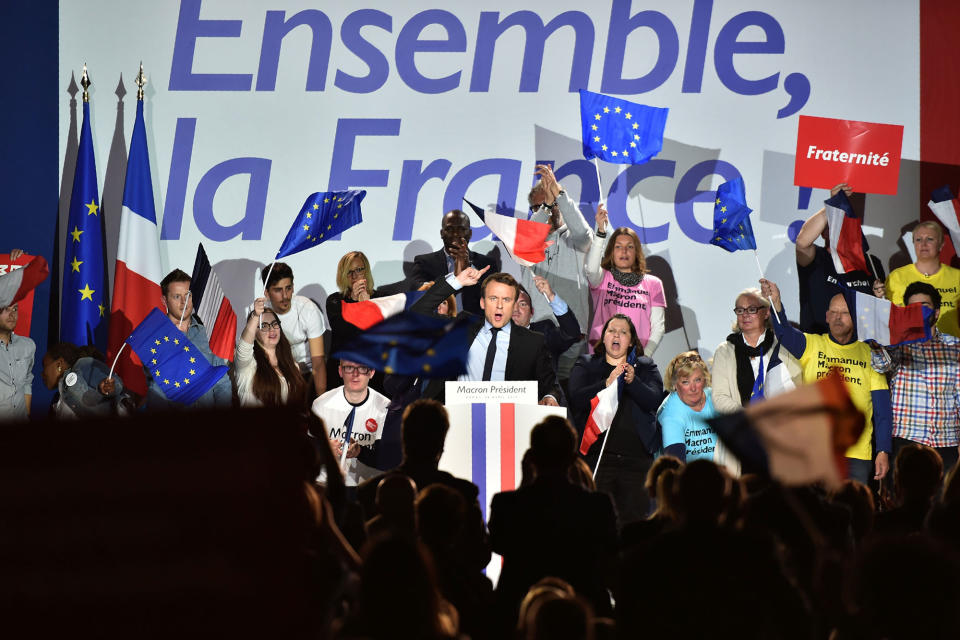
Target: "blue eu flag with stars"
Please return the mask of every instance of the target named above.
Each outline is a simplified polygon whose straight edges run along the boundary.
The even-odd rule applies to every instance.
[[[276,260],[305,250],[323,242],[362,222],[360,205],[366,194],[364,189],[313,193],[308,197],[276,256]]]
[[[586,159],[598,158],[608,162],[622,164],[643,164],[661,152],[668,109],[647,106],[580,89],[583,152]]]
[[[102,213],[98,196],[97,177],[90,121],[89,102],[83,101],[83,121],[80,134],[78,152],[69,210],[63,270],[60,340],[78,345],[97,344],[98,348],[104,349],[106,340],[98,340],[100,332],[95,332],[98,326],[108,315],[110,310],[105,283]]]
[[[730,252],[748,249],[756,250],[756,243],[749,216],[752,211],[746,204],[745,189],[742,178],[738,177],[721,185],[716,192],[713,233],[710,243],[718,246]]]
[[[170,400],[188,405],[193,403],[216,384],[227,372],[228,366],[211,366],[203,355],[169,319],[160,309],[154,308],[126,340],[145,366],[149,368],[157,385]]]

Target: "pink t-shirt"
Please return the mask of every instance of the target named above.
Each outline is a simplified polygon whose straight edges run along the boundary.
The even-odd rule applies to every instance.
[[[594,314],[588,338],[589,346],[600,340],[603,327],[607,320],[620,312],[632,320],[641,343],[645,347],[649,339],[651,330],[650,318],[652,307],[665,307],[666,303],[661,279],[649,274],[645,274],[638,285],[630,287],[619,284],[613,277],[609,270],[604,269],[602,282],[597,286],[590,287],[594,308]]]

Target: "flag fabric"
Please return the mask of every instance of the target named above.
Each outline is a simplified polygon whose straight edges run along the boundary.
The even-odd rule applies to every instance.
[[[351,302],[341,302],[341,313],[344,320],[360,328],[365,330],[385,320],[409,309],[425,292],[416,291],[369,299],[365,301]]]
[[[756,250],[756,243],[749,216],[752,211],[746,204],[745,187],[742,178],[738,177],[723,184],[717,189],[715,201],[713,233],[710,243],[720,247],[730,252],[747,249]]]
[[[199,243],[192,275],[190,289],[196,314],[206,327],[210,347],[213,354],[228,361],[233,361],[234,356],[237,327],[237,317],[228,298],[224,294],[219,278],[209,262],[203,246]]]
[[[313,193],[307,198],[275,258],[277,259],[306,250],[323,242],[362,222],[361,209],[360,205],[366,194],[366,190],[347,190]]]
[[[193,403],[216,384],[227,372],[228,366],[211,366],[202,354],[168,318],[164,312],[155,307],[126,340],[152,374],[156,383],[169,400],[188,405]]]
[[[143,111],[143,100],[138,99],[126,171],[110,319],[107,356],[111,361],[122,347],[127,336],[155,308],[159,308],[161,303],[161,281],[163,277],[159,246],[159,239]],[[141,396],[146,395],[147,387],[142,365],[136,354],[125,349],[117,362],[116,370],[128,388]]]
[[[857,218],[849,201],[844,191],[840,190],[837,194],[824,202],[827,221],[831,254],[836,272],[840,274],[855,271],[872,272],[868,266],[866,256],[868,249],[866,241],[862,232],[861,221]]]
[[[763,357],[763,353],[761,352],[759,361],[758,372],[755,378],[755,382],[751,393],[750,402],[751,403],[764,399],[764,384],[765,370]]]
[[[108,311],[105,283],[104,254],[101,213],[98,193],[96,168],[90,123],[89,102],[83,101],[83,122],[82,122],[75,173],[69,209],[62,293],[60,340],[82,346],[96,342],[94,332]],[[96,345],[103,350],[106,345]]]
[[[616,414],[619,403],[619,384],[611,384],[600,391],[590,402],[590,409],[579,449],[582,455],[587,455],[589,450],[599,437],[609,429]]]
[[[430,316],[412,311],[404,311],[368,328],[331,357],[356,362],[390,374],[443,378],[459,376],[466,368],[466,361],[469,348],[468,332],[473,320],[466,315],[454,319]]]
[[[947,230],[956,253],[960,254],[960,202],[952,193],[949,186],[944,186],[933,191],[928,206],[936,217]],[[912,247],[912,242],[908,247]]]
[[[655,156],[662,150],[665,125],[669,109],[646,106],[602,94],[580,90],[583,153],[586,159],[598,158],[608,162],[622,164],[643,164]]]
[[[36,256],[24,267],[7,272],[0,276],[0,309],[10,306],[22,300],[49,275],[49,269],[46,260],[41,256]]]
[[[853,404],[841,376],[835,368],[828,375],[815,383],[804,385],[791,392],[748,406],[745,410],[709,419],[708,423],[737,458],[752,472],[765,473],[787,485],[804,485],[822,481],[830,488],[838,487],[846,472],[845,451],[857,441],[865,425],[864,416]]]
[[[854,321],[856,338],[861,341],[872,341],[885,346],[891,346],[928,340],[932,335],[932,318],[935,311],[917,303],[905,306],[896,305],[884,298],[880,298],[846,287],[840,283],[851,317]]]
[[[551,230],[549,224],[488,212],[464,198],[464,202],[469,205],[474,212],[502,243],[515,262],[522,266],[530,266],[545,261],[545,249],[554,243],[546,240]]]

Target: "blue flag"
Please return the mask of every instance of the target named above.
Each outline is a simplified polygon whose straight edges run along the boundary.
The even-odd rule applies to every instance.
[[[98,193],[96,169],[90,124],[89,103],[83,101],[83,121],[80,135],[78,153],[69,209],[63,277],[61,315],[60,340],[78,345],[94,344],[104,351],[106,339],[96,340],[95,330],[110,312],[105,284],[104,253],[100,204]]]
[[[608,162],[622,164],[643,164],[661,152],[668,109],[647,106],[580,89],[580,98],[583,151],[585,158],[590,159],[595,157]]]
[[[126,340],[145,366],[149,367],[156,383],[169,400],[189,405],[193,403],[216,384],[227,372],[228,366],[211,366],[203,355],[169,319],[161,310],[154,308]]]
[[[454,319],[427,315],[411,311],[404,311],[385,320],[364,331],[331,357],[359,363],[392,374],[428,377],[453,377],[465,372],[469,346],[468,331],[472,321],[467,315]]]
[[[713,233],[710,243],[718,246],[730,252],[746,249],[756,249],[756,243],[749,216],[752,211],[746,204],[745,189],[742,178],[737,178],[721,185],[716,193],[714,216]]]
[[[362,218],[360,205],[366,194],[365,190],[348,190],[346,191],[316,192],[308,197],[276,256],[277,259],[308,249],[334,237],[349,228],[362,222]]]

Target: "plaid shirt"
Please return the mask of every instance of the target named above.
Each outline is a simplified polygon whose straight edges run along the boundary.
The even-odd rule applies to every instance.
[[[950,447],[960,445],[960,338],[944,334],[934,329],[933,337],[929,341],[904,345],[872,352],[872,366],[879,372],[893,374],[890,381],[893,418],[893,436],[934,447]]]

